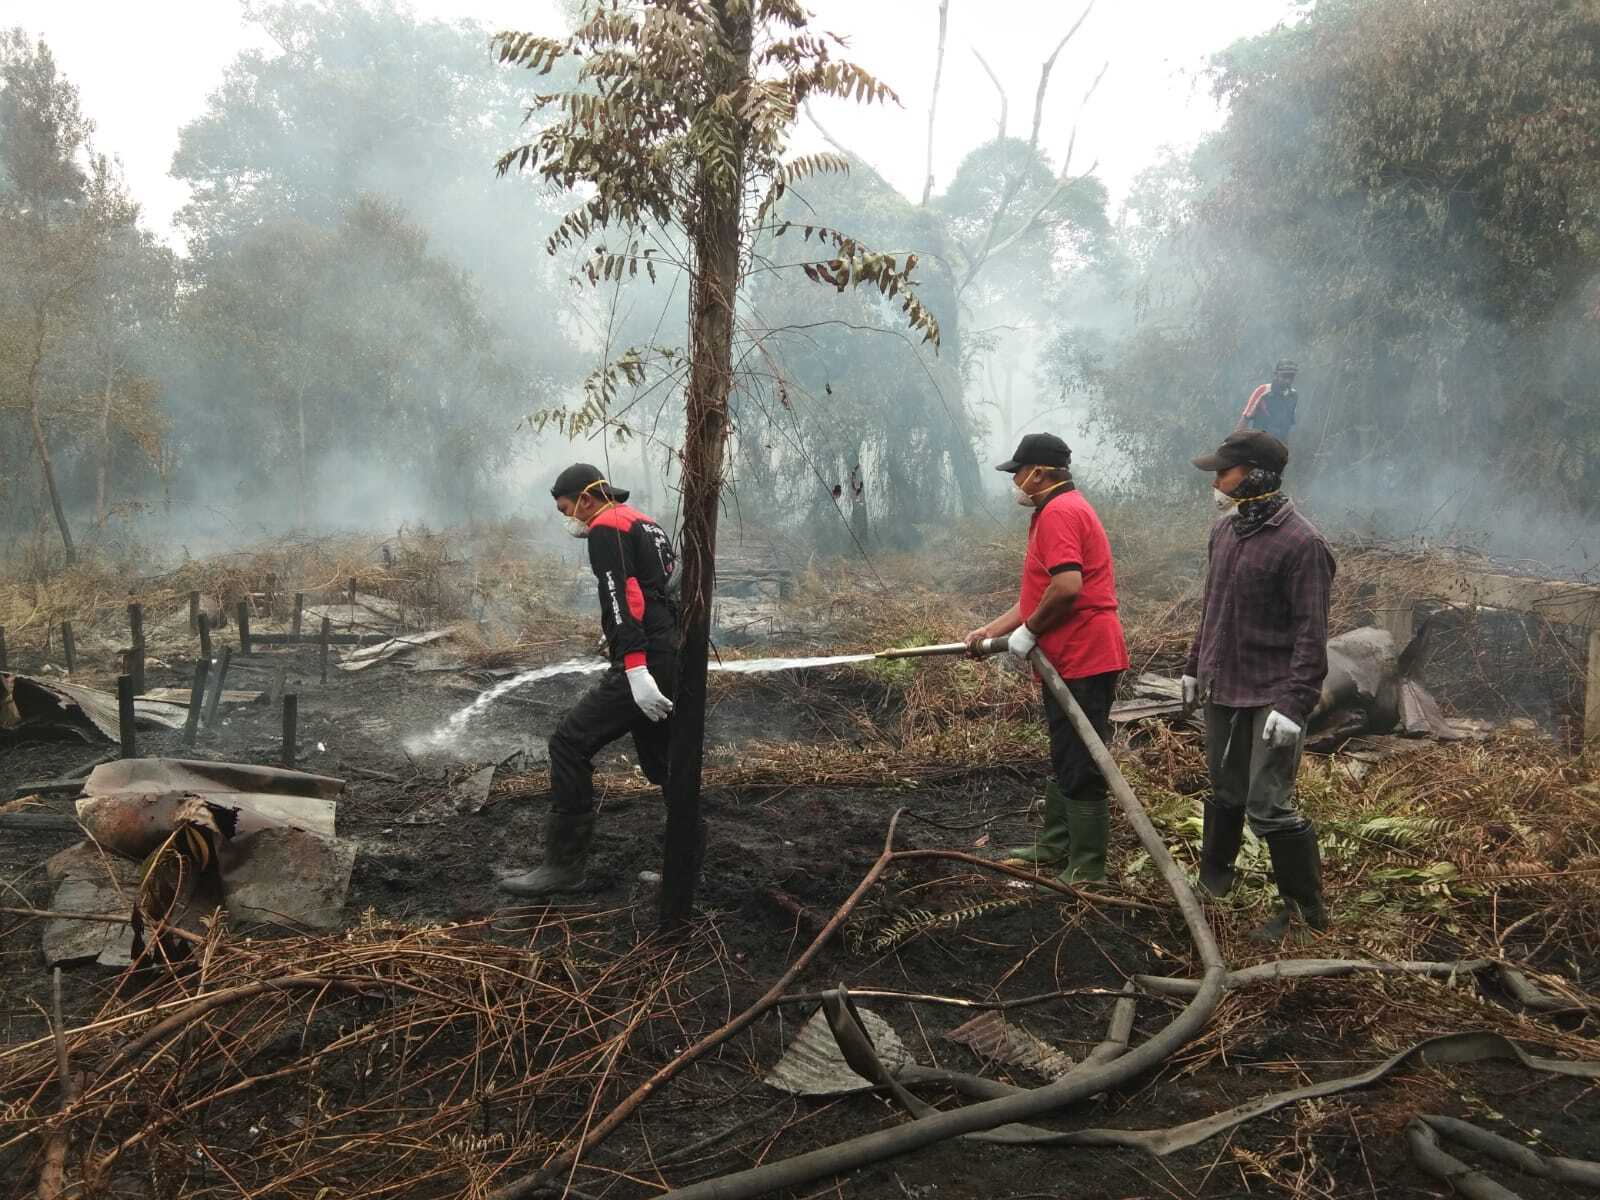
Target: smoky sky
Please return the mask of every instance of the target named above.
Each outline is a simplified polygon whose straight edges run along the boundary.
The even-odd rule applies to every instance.
[[[163,0],[160,5],[111,4],[101,0],[9,0],[0,21],[43,37],[81,93],[84,110],[96,123],[98,149],[119,156],[149,225],[179,245],[169,221],[188,196],[186,186],[167,175],[180,126],[198,116],[229,63],[242,51],[276,52],[268,38],[245,20],[239,0]],[[1295,16],[1292,0],[1100,0],[1055,65],[1041,124],[1040,144],[1059,166],[1076,124],[1075,170],[1094,168],[1115,199],[1165,144],[1188,146],[1223,117],[1198,76],[1208,54]],[[963,154],[998,130],[1000,96],[976,57],[981,53],[1008,93],[1008,133],[1027,136],[1041,61],[1083,10],[1074,0],[952,0],[935,138],[935,187],[948,182]],[[937,34],[937,0],[813,0],[818,25],[849,40],[849,56],[895,89],[903,103],[865,110],[825,104],[817,115],[841,141],[876,165],[888,180],[908,196],[921,196]],[[422,19],[471,20],[491,29],[558,29],[562,20],[557,0],[419,0],[408,8]],[[822,139],[803,121],[795,150],[819,150]],[[1105,79],[1087,106],[1082,93],[1107,63]]]

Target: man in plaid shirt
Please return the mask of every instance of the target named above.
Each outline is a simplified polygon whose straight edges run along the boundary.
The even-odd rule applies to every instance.
[[[1206,891],[1220,898],[1232,888],[1245,820],[1268,845],[1282,905],[1260,934],[1280,940],[1296,915],[1318,930],[1329,923],[1321,889],[1319,848],[1314,826],[1295,806],[1293,794],[1308,718],[1318,699],[1327,667],[1326,647],[1329,603],[1335,563],[1325,539],[1280,490],[1289,450],[1263,430],[1242,430],[1230,435],[1215,453],[1192,460],[1197,468],[1215,473],[1214,498],[1223,515],[1211,529],[1202,617],[1182,681],[1184,702],[1191,709],[1204,699],[1208,766],[1214,794],[1205,806],[1200,881]]]

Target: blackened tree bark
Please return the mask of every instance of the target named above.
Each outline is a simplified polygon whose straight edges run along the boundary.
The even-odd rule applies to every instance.
[[[666,792],[667,816],[659,921],[666,930],[683,925],[690,914],[702,856],[704,835],[700,812],[710,620],[714,592],[716,531],[729,429],[728,398],[731,390],[734,323],[739,274],[745,147],[732,146],[732,180],[726,165],[702,161],[697,170],[697,204],[690,228],[694,272],[691,293],[691,368],[686,404],[686,428],[682,459],[683,519],[680,542],[683,575],[680,620],[681,638]],[[727,0],[712,0],[710,7],[723,33],[720,50],[707,65],[708,89],[714,95],[732,95],[750,68],[752,33],[750,9]]]

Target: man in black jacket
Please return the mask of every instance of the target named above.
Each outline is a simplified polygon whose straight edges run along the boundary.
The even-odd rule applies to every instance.
[[[563,719],[549,741],[552,803],[546,826],[546,857],[542,866],[499,880],[500,889],[523,898],[581,889],[594,835],[593,758],[599,750],[631,732],[643,773],[653,784],[664,785],[667,776],[669,731],[677,656],[677,619],[670,591],[677,560],[667,534],[651,519],[626,504],[629,491],[612,486],[594,465],[577,463],[560,473],[551,492],[573,535],[586,539],[591,567],[597,579],[603,629],[612,666]]]

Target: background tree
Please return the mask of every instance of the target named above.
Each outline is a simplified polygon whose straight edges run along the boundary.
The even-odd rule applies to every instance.
[[[1227,122],[1187,163],[1144,178],[1136,229],[1144,244],[1123,311],[1129,326],[1108,336],[1069,321],[1058,344],[1057,380],[1086,389],[1105,428],[1152,470],[1143,482],[1159,487],[1176,460],[1230,428],[1248,391],[1282,354],[1299,357],[1304,384],[1295,440],[1298,478],[1331,498],[1401,496],[1413,516],[1458,493],[1481,502],[1478,515],[1503,528],[1516,501],[1537,495],[1527,512],[1594,514],[1600,482],[1600,423],[1594,421],[1593,382],[1600,360],[1596,302],[1600,265],[1600,133],[1600,8],[1567,0],[1499,1],[1465,8],[1416,0],[1321,0],[1302,21],[1232,47],[1214,60],[1215,89],[1230,107]]]
[[[845,164],[824,155],[786,161],[784,155],[798,109],[813,93],[882,101],[892,93],[857,67],[834,57],[838,39],[810,32],[808,13],[794,0],[652,0],[629,10],[593,3],[573,35],[561,40],[520,32],[496,37],[502,60],[545,72],[567,57],[580,61],[577,90],[536,96],[532,108],[558,111],[556,122],[500,159],[501,171],[526,170],[568,188],[583,185],[593,194],[559,224],[549,248],[579,244],[606,230],[625,238],[621,252],[596,244],[587,268],[591,282],[644,271],[654,277],[658,246],[681,246],[689,283],[689,333],[684,447],[680,458],[682,581],[681,642],[667,792],[668,816],[661,919],[670,926],[686,919],[692,902],[701,840],[699,801],[705,714],[705,688],[718,510],[729,434],[729,394],[733,387],[736,302],[752,236],[792,183]],[[907,274],[915,262],[872,252],[842,233],[823,231],[828,257],[802,265],[805,275],[840,291],[865,282],[896,300],[914,328],[937,340],[939,328],[912,290]],[[603,385],[586,411],[594,420],[606,421],[608,393]],[[601,375],[639,378],[638,357]]]
[[[295,523],[304,527],[314,509],[344,502],[328,481],[348,473],[357,459],[364,475],[414,487],[442,518],[469,516],[482,486],[507,460],[510,431],[534,390],[512,365],[503,334],[483,313],[480,296],[467,274],[431,252],[428,237],[395,205],[367,196],[332,228],[288,218],[264,225],[227,252],[213,255],[185,308],[187,332],[206,360],[208,377],[223,395],[260,397],[259,404],[214,406],[188,433],[195,443],[254,447],[255,490],[270,491],[272,476],[287,468],[295,482]]]
[[[136,225],[138,213],[110,160],[90,152],[91,123],[81,113],[76,89],[57,72],[50,49],[16,30],[0,34],[0,407],[12,445],[29,445],[68,565],[76,562],[77,548],[68,514],[71,466],[92,463],[102,510],[107,496],[105,474],[119,434],[127,435],[153,459],[161,430],[155,403],[156,385],[133,368],[129,349],[143,322],[157,321],[171,296],[168,262]]]

